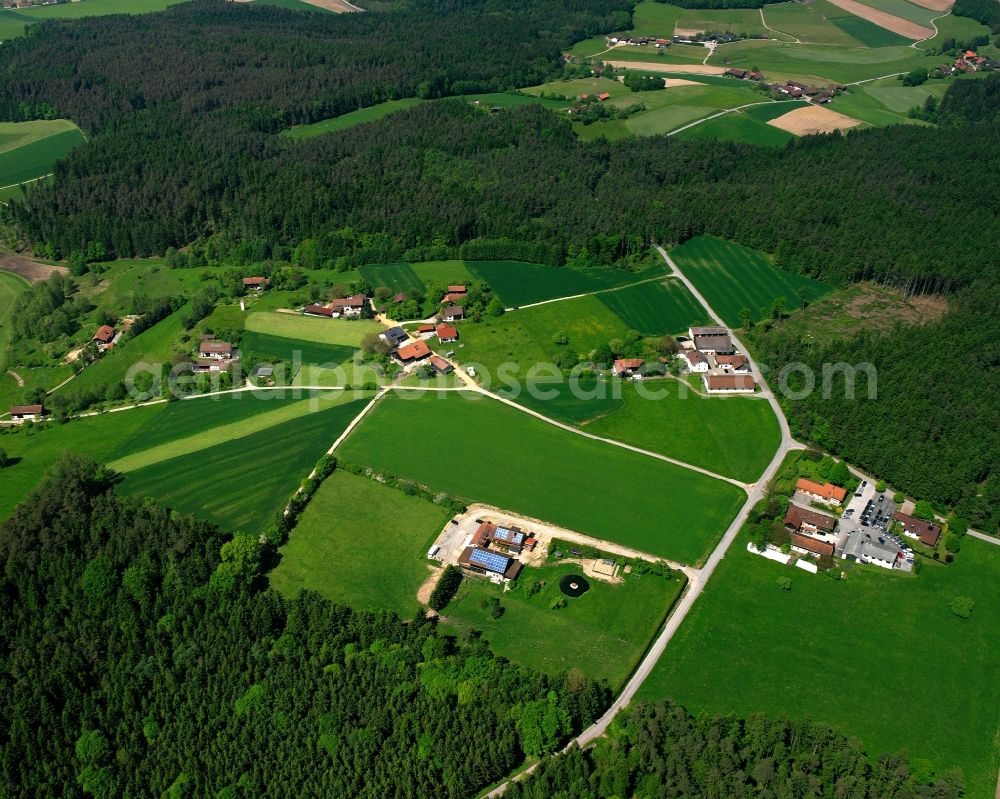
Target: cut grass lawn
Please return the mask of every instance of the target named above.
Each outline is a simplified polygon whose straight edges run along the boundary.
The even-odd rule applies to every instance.
[[[644,381],[640,387],[630,383],[623,388],[623,406],[584,425],[587,432],[618,440],[675,458],[745,482],[756,481],[776,452],[780,441],[780,429],[769,404],[762,399],[746,397],[704,397],[687,390],[686,384],[667,378],[654,381]]]
[[[444,610],[443,627],[461,633],[473,629],[480,630],[495,652],[516,662],[552,675],[578,669],[592,679],[606,679],[616,691],[628,678],[685,585],[683,575],[667,579],[652,574],[626,575],[622,584],[613,585],[589,577],[590,590],[578,598],[564,597],[558,585],[561,576],[582,574],[579,567],[571,564],[548,564],[538,568],[526,568],[520,577],[518,589],[506,592],[485,580],[465,579],[455,599]],[[494,597],[499,598],[505,613],[495,620],[481,602]],[[544,581],[544,586],[531,597],[524,587],[534,580]],[[550,603],[561,598],[565,599],[566,607],[553,609]]]
[[[305,340],[321,344],[336,345],[358,348],[365,335],[383,330],[382,326],[371,320],[356,320],[330,319],[310,317],[298,314],[262,311],[252,313],[246,318],[245,329],[255,333],[263,333],[286,338]]]
[[[477,278],[485,281],[506,305],[516,307],[558,298],[623,286],[665,274],[665,268],[661,263],[655,263],[637,272],[633,272],[607,267],[597,267],[585,269],[559,268],[536,264],[514,261],[471,261],[466,263],[468,270]]]
[[[0,123],[0,187],[8,187],[49,174],[54,164],[76,146],[86,141],[83,134],[75,125],[65,120],[53,120],[40,122]]]
[[[370,466],[469,499],[484,502],[657,555],[689,563],[702,560],[717,542],[746,497],[737,487],[665,462],[562,430],[491,399],[457,392],[437,393],[411,392],[412,396],[388,394],[340,448],[343,459]],[[624,497],[642,497],[626,515],[619,510]]]
[[[289,338],[251,331],[247,331],[243,335],[240,348],[243,353],[252,353],[260,360],[269,360],[282,361],[286,363],[323,364],[339,365],[352,358],[357,350],[352,346],[322,344],[306,340]]]
[[[799,290],[804,288],[807,300],[811,301],[831,291],[832,287],[824,283],[779,269],[762,253],[715,237],[699,235],[671,252],[672,258],[722,319],[732,327],[740,326],[740,309],[748,308],[754,320],[760,320],[764,308],[769,310],[773,301],[780,296],[784,297],[786,312],[800,307]]]
[[[394,264],[366,265],[359,268],[361,276],[375,288],[380,287],[388,287],[394,292],[410,292],[423,293],[427,288],[408,263],[394,263]]]
[[[15,507],[65,452],[73,452],[101,461],[122,441],[128,438],[155,418],[167,406],[154,405],[121,412],[74,420],[64,425],[48,424],[40,428],[24,428],[0,434],[0,446],[16,463],[3,469],[0,481],[0,519],[6,519]]]
[[[941,772],[957,766],[964,771],[967,798],[993,798],[1000,759],[996,736],[1000,719],[1000,682],[997,678],[996,630],[1000,627],[1000,547],[966,537],[955,563],[947,567],[930,562],[918,576],[889,572],[873,566],[854,567],[843,582],[798,571],[745,552],[746,538],[739,537],[636,698],[649,699],[670,696],[695,713],[747,715],[757,713],[826,722],[861,740],[872,755],[907,750],[918,773],[931,766]],[[965,620],[951,613],[948,606],[955,597],[970,597],[976,602],[972,616]],[[792,580],[791,591],[781,590],[775,581],[784,575]]]
[[[450,517],[448,511],[422,498],[411,496],[367,478],[337,471],[320,486],[281,549],[281,560],[270,576],[271,585],[287,596],[296,596],[300,590],[315,591],[329,599],[362,610],[391,610],[406,620],[418,610],[417,590],[430,575],[426,550]]]
[[[701,305],[679,280],[671,279],[660,282],[643,284],[597,295],[601,302],[620,317],[629,328],[636,330],[645,336],[654,336],[685,331],[693,324],[705,323],[709,321]]]
[[[362,397],[301,416],[247,436],[217,444],[212,448],[164,460],[127,474],[119,489],[126,493],[153,497],[181,512],[195,515],[217,524],[226,531],[260,532],[269,525],[319,459],[369,400]]]
[[[177,404],[194,406],[192,411],[204,409],[209,416],[220,420],[216,426],[206,428],[200,419],[193,426],[198,432],[177,428],[175,437],[151,446],[147,440],[154,438],[159,430],[159,423],[149,437],[133,436],[128,443],[129,454],[115,454],[108,465],[117,471],[130,472],[183,455],[191,454],[248,436],[300,417],[350,402],[354,399],[352,393],[340,391],[314,395],[307,399],[293,399],[295,392],[260,392],[260,397],[249,393],[236,394],[241,400],[227,401],[212,397],[184,401]],[[170,414],[164,426],[176,428],[178,418],[194,418],[194,412]],[[229,410],[234,418],[224,421],[218,412],[207,408],[214,401],[221,407]],[[268,401],[268,394],[282,395],[277,401]],[[246,406],[257,406],[252,413]],[[136,449],[143,442],[145,447]]]

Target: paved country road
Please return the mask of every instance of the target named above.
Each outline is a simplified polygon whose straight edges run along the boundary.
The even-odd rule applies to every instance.
[[[753,374],[761,388],[761,395],[770,403],[779,423],[781,434],[781,443],[772,460],[757,482],[749,487],[747,500],[698,574],[691,582],[657,638],[619,696],[600,719],[584,731],[565,748],[575,745],[586,747],[603,735],[618,712],[629,704],[656,664],[708,582],[716,568],[737,536],[754,505],[763,498],[768,485],[777,472],[786,454],[791,450],[805,448],[792,438],[788,424],[778,401],[760,373],[756,363],[752,363]],[[674,275],[681,279],[717,325],[726,326],[704,298],[681,271],[665,250],[657,245],[656,249],[670,267]],[[501,797],[506,789],[509,781],[488,792],[485,797]],[[734,334],[732,339],[742,353],[748,351]],[[535,770],[534,765],[514,778],[519,779]]]

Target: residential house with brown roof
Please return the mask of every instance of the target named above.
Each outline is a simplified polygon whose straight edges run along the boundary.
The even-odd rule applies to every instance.
[[[429,361],[429,363],[436,373],[440,375],[447,375],[454,371],[454,367],[448,362],[439,356],[435,355],[432,355]]]
[[[397,349],[395,353],[396,357],[403,363],[411,363],[421,360],[430,356],[431,352],[424,340],[418,339],[407,344]]]
[[[614,361],[612,371],[613,375],[621,377],[635,374],[644,366],[645,362],[643,359],[635,358],[619,359]]]
[[[97,343],[99,349],[103,350],[107,349],[113,344],[116,333],[115,327],[109,325],[101,325],[92,338],[93,342]]]
[[[259,293],[266,289],[270,282],[268,278],[262,276],[242,277],[242,283],[245,289]]]
[[[707,359],[704,354],[697,350],[685,350],[682,355],[686,363],[688,371],[694,373],[706,373],[709,369],[709,364]]]
[[[444,321],[451,322],[464,319],[464,309],[460,306],[454,305],[452,306],[448,306],[442,309],[441,315]]]
[[[477,547],[470,546],[465,549],[458,558],[458,564],[463,568],[474,573],[488,575],[495,575],[508,579],[516,579],[523,565],[517,560],[502,553]]]
[[[332,316],[336,318],[341,316],[355,318],[360,317],[363,309],[367,301],[367,297],[363,294],[358,293],[349,297],[331,300],[327,305],[332,311]]]
[[[730,371],[741,374],[746,374],[750,372],[750,366],[748,358],[742,354],[725,354],[716,356],[716,362],[718,366]]]
[[[787,531],[791,533],[815,534],[824,535],[833,533],[837,522],[836,518],[807,508],[803,508],[790,503],[784,518],[784,525]]]
[[[199,355],[204,358],[209,358],[221,360],[229,359],[232,354],[232,344],[215,339],[208,339],[200,342],[199,349]]]
[[[792,549],[800,552],[833,558],[835,547],[833,543],[801,534],[796,532],[791,534],[791,543]]]
[[[459,337],[459,332],[454,326],[440,322],[435,329],[435,332],[437,337],[441,343],[447,343],[457,341]]]
[[[925,546],[936,547],[941,533],[941,526],[898,511],[893,514],[893,519],[900,522],[905,533],[920,540]]]
[[[306,305],[303,309],[303,314],[311,316],[317,316],[329,318],[334,318],[334,312],[332,308],[326,305],[315,303]]]
[[[12,421],[19,423],[26,421],[33,421],[44,417],[44,407],[40,404],[28,404],[26,405],[19,405],[11,406],[9,411]]]
[[[799,478],[796,483],[796,489],[814,499],[828,504],[832,504],[836,505],[842,503],[847,494],[846,489],[834,485],[830,483],[824,483],[820,484],[806,478]]]

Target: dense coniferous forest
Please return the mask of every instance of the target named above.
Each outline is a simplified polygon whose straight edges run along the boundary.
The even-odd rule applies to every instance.
[[[824,725],[754,716],[748,719],[696,719],[668,700],[654,705],[641,704],[628,708],[613,724],[608,737],[586,752],[577,748],[546,760],[525,781],[512,783],[505,795],[510,799],[616,799],[620,797],[643,797],[649,799],[677,799],[709,797],[732,799],[777,799],[781,797],[854,797],[858,799],[957,799],[962,793],[958,777],[945,777],[928,782],[911,774],[905,757],[881,756],[873,763],[856,740],[845,738]]]
[[[114,476],[92,462],[69,456],[0,529],[0,595],[4,600],[0,619],[0,775],[6,796],[72,796],[369,797],[467,797],[519,765],[527,754],[547,752],[598,715],[609,700],[608,690],[577,674],[554,680],[498,659],[476,639],[461,643],[439,635],[422,615],[405,623],[391,613],[359,613],[307,593],[292,601],[262,586],[261,569],[267,558],[254,537],[227,538],[212,525],[176,515],[145,500],[115,497]]]

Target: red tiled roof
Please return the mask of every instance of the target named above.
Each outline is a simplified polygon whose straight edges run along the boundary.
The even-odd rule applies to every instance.
[[[691,365],[707,362],[707,360],[701,352],[697,350],[689,350],[685,352],[685,357]]]
[[[432,324],[421,324],[418,328],[418,332],[421,333],[433,332],[435,330],[435,326]]]
[[[252,277],[245,277],[241,280],[244,286],[266,286],[269,282],[268,278],[261,276],[256,276]]]
[[[464,298],[466,293],[464,292],[450,292],[446,294],[442,297],[442,303],[453,303]]]
[[[834,552],[834,544],[823,541],[798,533],[791,533],[791,539],[792,545],[806,550],[815,554],[832,556]]]
[[[842,502],[846,495],[846,490],[837,486],[827,483],[820,484],[805,478],[799,478],[796,484],[796,488],[805,492],[819,496],[825,499],[832,499],[838,502]]]
[[[307,314],[327,316],[331,318],[334,312],[333,309],[323,305],[314,303],[306,306],[303,309],[303,313]]]
[[[437,325],[436,332],[437,337],[441,340],[458,338],[459,334],[457,329],[451,325],[443,323]]]
[[[610,94],[606,92],[605,92],[598,94],[598,100],[602,101],[606,100],[610,98]]]
[[[750,375],[737,375],[705,375],[705,382],[708,390],[751,390],[755,389],[756,385],[754,378]]]
[[[93,337],[93,340],[103,343],[109,343],[114,338],[115,332],[114,326],[106,325],[102,325],[98,330]]]
[[[628,359],[615,359],[613,366],[613,370],[615,373],[619,373],[629,370],[635,370],[641,368],[645,362],[643,359],[633,358]]]
[[[400,360],[405,361],[418,360],[428,356],[431,354],[430,350],[427,345],[423,340],[416,340],[398,349],[396,353]]]
[[[17,415],[28,415],[30,414],[39,415],[43,413],[43,406],[40,404],[33,404],[29,405],[19,405],[10,407],[10,413],[12,416]]]
[[[465,285],[448,285],[447,289],[449,293],[462,294],[466,294],[467,290]]]
[[[716,357],[717,364],[728,365],[734,368],[741,368],[747,364],[748,360],[745,356],[741,354],[727,355],[723,354]]]
[[[204,355],[219,354],[229,354],[232,349],[232,345],[227,342],[211,339],[213,340],[206,340],[201,342],[199,350],[200,354]]]
[[[452,365],[442,358],[440,356],[432,355],[429,362],[434,369],[440,373],[446,374],[454,370]]]

